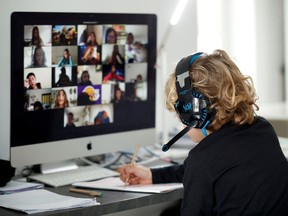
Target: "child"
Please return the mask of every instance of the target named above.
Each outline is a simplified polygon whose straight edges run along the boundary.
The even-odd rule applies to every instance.
[[[288,163],[281,150],[275,131],[268,121],[256,115],[254,111],[259,109],[256,103],[256,94],[250,77],[245,77],[224,50],[217,50],[210,55],[203,53],[197,53],[182,59],[178,64],[175,72],[170,77],[166,86],[166,106],[168,110],[176,112],[194,142],[198,143],[190,152],[183,165],[178,165],[157,169],[152,169],[139,165],[132,166],[126,165],[119,168],[120,178],[124,181],[129,178],[129,184],[143,184],[177,182],[183,182],[184,188],[181,210],[181,215],[275,215],[280,216],[288,215]],[[170,148],[171,144],[165,147]]]

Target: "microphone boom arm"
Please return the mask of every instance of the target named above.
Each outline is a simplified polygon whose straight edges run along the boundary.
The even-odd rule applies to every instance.
[[[162,151],[166,152],[167,151],[168,151],[173,144],[184,135],[193,127],[195,127],[197,125],[197,121],[193,121],[190,125],[187,126],[182,130],[175,136],[166,144],[165,143],[162,147]]]

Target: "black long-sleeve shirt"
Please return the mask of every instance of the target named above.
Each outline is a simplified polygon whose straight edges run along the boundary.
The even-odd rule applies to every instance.
[[[275,131],[268,121],[258,116],[253,125],[241,125],[227,124],[201,141],[198,145],[191,150],[183,165],[161,168],[152,170],[153,183],[168,182],[183,182],[184,188],[184,192],[181,210],[181,215],[202,216],[236,216],[240,215],[259,216],[288,216],[288,162],[281,150]]]

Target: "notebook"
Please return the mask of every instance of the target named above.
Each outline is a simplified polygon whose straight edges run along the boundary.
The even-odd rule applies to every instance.
[[[147,193],[164,193],[181,188],[183,188],[183,184],[181,183],[171,183],[159,184],[139,185],[127,185],[123,182],[121,181],[119,177],[108,177],[110,178],[106,178],[99,180],[87,182],[83,182],[73,183],[72,186],[84,188],[97,189],[111,190],[120,191],[136,192]]]

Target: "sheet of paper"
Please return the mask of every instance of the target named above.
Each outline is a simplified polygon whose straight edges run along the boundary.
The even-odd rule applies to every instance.
[[[10,194],[0,196],[0,206],[11,209],[17,210],[29,214],[56,210],[83,207],[97,205],[99,205],[95,198],[78,198],[67,196],[57,194],[44,189],[39,189],[37,190],[33,190]]]
[[[44,188],[44,184],[39,183],[35,183],[19,181],[11,180],[11,181],[7,183],[5,187],[0,187],[0,194],[7,194],[19,192],[26,191],[26,190],[39,189]]]
[[[159,184],[139,185],[127,185],[123,182],[121,181],[119,177],[109,177],[111,178],[107,178],[95,181],[87,182],[80,182],[72,184],[73,186],[85,188],[103,189],[110,190],[128,191],[133,192],[154,193],[163,193],[171,191],[183,187],[183,183],[177,183]]]

